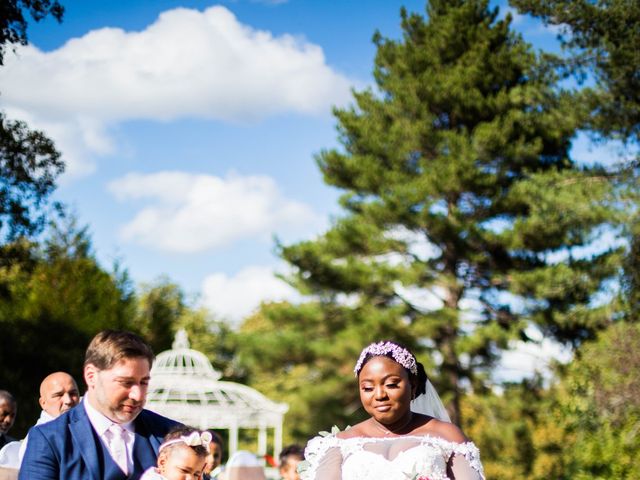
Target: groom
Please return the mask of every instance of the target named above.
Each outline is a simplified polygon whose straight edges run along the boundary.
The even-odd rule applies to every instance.
[[[159,446],[164,436],[177,422],[144,409],[153,355],[151,348],[141,337],[129,332],[107,330],[99,333],[94,337],[86,351],[84,367],[84,378],[88,388],[82,402],[77,407],[66,412],[51,422],[32,428],[29,433],[29,441],[19,474],[19,480],[115,480],[138,479],[144,470],[155,465]]]

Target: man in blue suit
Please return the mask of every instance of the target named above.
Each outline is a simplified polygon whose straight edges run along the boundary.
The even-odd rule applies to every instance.
[[[138,479],[147,468],[155,466],[159,446],[167,432],[179,423],[144,409],[153,355],[151,348],[141,337],[129,332],[107,330],[96,335],[85,352],[84,378],[88,387],[82,403],[52,421],[30,429],[28,444],[19,474],[19,480],[117,480]]]

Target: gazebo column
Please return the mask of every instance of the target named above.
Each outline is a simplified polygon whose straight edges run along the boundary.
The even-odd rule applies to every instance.
[[[238,449],[238,435],[239,435],[237,423],[235,421],[228,430],[230,430],[229,441],[229,456],[233,455]]]
[[[282,450],[283,436],[283,432],[282,417],[280,423],[275,425],[274,432],[274,459],[278,459],[279,455]]]
[[[259,428],[258,445],[258,454],[263,458],[267,451],[267,430],[266,426],[264,422],[260,422]]]

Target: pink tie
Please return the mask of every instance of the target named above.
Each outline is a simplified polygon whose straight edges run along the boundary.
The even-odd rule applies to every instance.
[[[127,431],[118,424],[113,424],[108,428],[109,436],[109,449],[114,460],[125,474],[128,474],[126,439]]]

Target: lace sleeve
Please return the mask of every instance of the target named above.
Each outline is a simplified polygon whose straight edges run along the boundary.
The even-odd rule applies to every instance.
[[[478,448],[471,442],[467,442],[462,444],[456,444],[452,453],[453,454],[451,470],[453,472],[455,480],[485,480],[483,468],[480,459],[480,454]]]
[[[341,480],[341,474],[342,456],[339,445],[340,441],[334,434],[326,434],[315,437],[309,441],[305,450],[305,460],[299,463],[298,468],[301,480]]]

